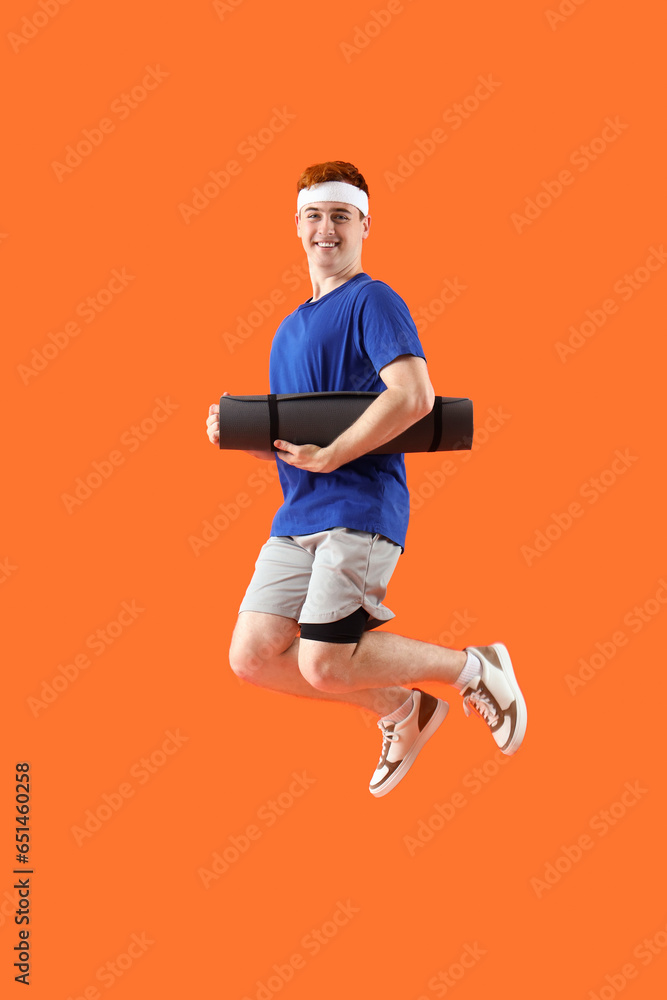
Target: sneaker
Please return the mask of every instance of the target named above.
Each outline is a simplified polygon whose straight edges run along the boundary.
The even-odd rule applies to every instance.
[[[487,723],[500,750],[507,755],[512,755],[518,750],[524,737],[527,719],[526,704],[515,678],[509,654],[505,646],[499,642],[490,646],[466,648],[479,658],[482,664],[482,674],[472,679],[462,691],[464,712],[469,716],[472,709]]]
[[[386,721],[383,717],[377,723],[383,735],[382,753],[370,783],[369,790],[376,797],[384,795],[394,788],[406,774],[421,749],[445,719],[449,707],[448,703],[441,700],[418,689],[413,689],[413,704],[409,715],[401,722]]]

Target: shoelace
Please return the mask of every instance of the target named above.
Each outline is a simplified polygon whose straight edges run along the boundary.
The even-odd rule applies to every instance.
[[[463,702],[464,711],[468,717],[470,714],[470,708],[474,709],[484,720],[488,725],[492,727],[496,725],[499,719],[498,714],[493,704],[487,695],[482,691],[474,691],[464,697]]]
[[[385,728],[385,725],[382,720],[378,720],[377,724],[382,733],[383,741],[381,755],[377,767],[378,770],[385,762],[391,743],[400,740],[400,734]]]

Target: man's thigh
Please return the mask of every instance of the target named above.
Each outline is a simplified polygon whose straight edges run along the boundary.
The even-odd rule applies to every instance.
[[[328,690],[331,681],[347,675],[357,645],[366,631],[394,617],[393,612],[383,604],[386,589],[401,552],[401,547],[380,535],[349,529],[334,529],[321,539],[313,540],[315,558],[307,597],[300,617],[301,633],[298,654],[299,669],[311,685]]]
[[[336,528],[307,535],[294,536],[272,536],[262,548],[256,563],[254,574],[241,605],[238,623],[234,634],[233,649],[237,656],[242,650],[246,657],[264,644],[267,652],[283,644],[281,652],[289,646],[300,625],[302,638],[306,647],[318,647],[318,660],[325,646],[339,657],[344,655],[344,649],[334,650],[334,646],[346,645],[349,656],[363,632],[394,617],[393,612],[383,604],[386,588],[401,553],[401,547],[379,535],[345,528]],[[304,659],[311,659],[304,649]]]

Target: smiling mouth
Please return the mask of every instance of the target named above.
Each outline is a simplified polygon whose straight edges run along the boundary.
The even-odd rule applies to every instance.
[[[321,248],[333,248],[338,245],[338,243],[329,241],[320,241],[322,242],[315,241],[315,245]]]

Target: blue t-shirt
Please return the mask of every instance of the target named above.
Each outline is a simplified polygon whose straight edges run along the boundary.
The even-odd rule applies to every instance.
[[[281,322],[274,337],[270,357],[270,392],[278,394],[339,391],[380,392],[386,388],[378,373],[382,367],[404,354],[425,358],[415,326],[404,300],[385,283],[361,272],[315,301],[307,300]],[[409,499],[403,454],[362,456],[330,473],[312,473],[276,460],[285,501],[274,516],[271,535],[307,534],[335,527],[345,527],[383,535],[404,548],[409,516]]]

